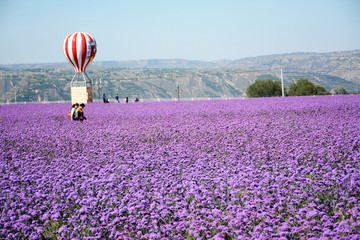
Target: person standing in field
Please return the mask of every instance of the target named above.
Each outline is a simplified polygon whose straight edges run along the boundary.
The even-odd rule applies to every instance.
[[[105,92],[103,95],[103,102],[105,103],[109,103],[109,101],[106,97]]]
[[[119,103],[119,98],[118,94],[116,94],[116,98],[115,96],[117,103]]]
[[[128,97],[126,97],[125,103],[128,103],[129,99],[128,101]]]

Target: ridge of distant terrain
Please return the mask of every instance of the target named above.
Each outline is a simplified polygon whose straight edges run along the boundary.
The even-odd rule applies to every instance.
[[[281,54],[244,58],[236,60],[203,61],[179,59],[160,59],[117,61],[94,61],[88,69],[87,73],[94,82],[93,91],[100,94],[105,93],[112,99],[117,94],[122,98],[128,97],[133,98],[138,97],[143,99],[156,98],[174,98],[178,95],[175,91],[177,84],[181,86],[181,97],[186,98],[202,98],[206,97],[231,98],[243,97],[247,87],[256,80],[272,79],[279,80],[281,68],[284,73],[284,84],[287,88],[292,82],[304,77],[316,84],[323,86],[328,90],[344,88],[349,92],[360,92],[360,50],[346,51],[323,53],[299,53]],[[40,63],[38,64],[24,64],[0,65],[0,102],[30,102],[70,100],[70,82],[74,73],[72,67],[69,63]],[[97,83],[101,78],[102,84],[100,90]]]

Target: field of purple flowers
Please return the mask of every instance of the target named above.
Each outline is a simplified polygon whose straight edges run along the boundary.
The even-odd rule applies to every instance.
[[[0,105],[0,239],[252,239],[256,238],[299,239],[360,239],[360,96],[318,97],[277,98],[178,102],[155,102],[120,104],[89,103],[84,110],[88,120],[82,122],[71,122],[66,115],[70,106],[65,104]]]

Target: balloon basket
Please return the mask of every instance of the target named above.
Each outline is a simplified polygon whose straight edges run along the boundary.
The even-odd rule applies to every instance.
[[[72,104],[79,103],[79,104],[83,103],[87,103],[92,102],[92,87],[71,87],[71,102]]]
[[[93,101],[92,96],[92,86],[90,78],[85,74],[87,73],[76,73],[73,78],[71,82],[71,102],[72,104],[79,103],[79,104],[84,103],[88,103]]]

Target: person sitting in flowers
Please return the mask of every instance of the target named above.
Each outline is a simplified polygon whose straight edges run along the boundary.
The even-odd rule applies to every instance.
[[[83,108],[86,106],[84,105],[86,104],[82,103],[81,102],[80,107],[77,108],[78,119],[81,121],[85,120],[86,118],[84,115],[84,113]]]
[[[77,109],[79,106],[78,102],[77,104],[76,102],[74,105],[73,104],[69,114],[71,119],[71,121],[78,120],[79,120],[78,116],[78,112]]]

